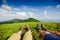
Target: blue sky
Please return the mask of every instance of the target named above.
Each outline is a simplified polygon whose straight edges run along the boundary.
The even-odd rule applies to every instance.
[[[47,21],[56,22],[60,22],[60,0],[0,0],[0,22],[3,21],[14,19],[16,18],[17,19],[26,19],[30,17],[43,21]]]

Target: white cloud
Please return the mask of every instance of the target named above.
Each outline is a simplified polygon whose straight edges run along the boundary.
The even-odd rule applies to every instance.
[[[24,16],[25,19],[26,13],[25,12],[16,12],[16,11],[14,11],[14,8],[11,7],[7,5],[3,4],[0,9],[0,21],[4,20],[5,21],[5,20],[10,20],[15,18],[19,18],[20,17],[20,18],[23,18],[22,16]],[[21,17],[20,17],[21,16]]]
[[[20,10],[17,8],[13,8],[13,10]]]
[[[49,16],[47,14],[49,13],[45,10],[43,13],[43,17],[47,19],[49,19]]]
[[[0,8],[0,13],[6,13],[9,12],[4,9]]]
[[[12,9],[10,6],[4,4],[0,7],[3,9],[9,11],[13,10]]]
[[[60,15],[60,12],[57,12],[55,13]]]
[[[26,12],[16,12],[16,14],[20,16],[25,16],[23,17],[27,16]]]
[[[18,19],[25,19],[29,18],[26,12],[16,12],[15,16],[16,15],[15,17]]]
[[[49,18],[49,20],[60,20],[59,17],[60,16],[50,15]]]
[[[48,10],[52,8],[54,6],[47,6],[43,8],[46,9]]]
[[[13,18],[11,13],[14,13],[12,11],[12,7],[11,7],[7,5],[3,4],[0,9],[0,18],[4,19],[3,18],[5,19],[3,20],[8,19],[12,19]]]
[[[32,12],[28,12],[29,16],[32,17],[34,16],[34,13]]]
[[[49,19],[49,16],[46,16],[47,19]]]
[[[9,6],[4,4],[1,7],[0,9],[0,22],[1,20],[11,20],[11,19],[17,18],[17,19],[25,19],[30,17],[32,17],[37,19],[40,19],[41,20],[43,19],[43,20],[45,19],[45,20],[59,20],[59,18],[60,16],[56,16],[56,15],[51,16],[52,15],[47,8],[45,11],[43,8],[42,10],[36,8],[30,8],[31,7],[24,6],[20,8],[13,8]],[[58,13],[57,11],[56,14],[59,14],[60,12]],[[38,11],[41,11],[41,12],[38,12]],[[39,15],[39,13],[42,13]],[[50,7],[47,7],[50,8]],[[48,10],[48,11],[47,10]],[[54,13],[54,12],[53,12]],[[37,14],[36,14],[37,13]],[[50,14],[49,13],[50,13]],[[51,14],[51,15],[50,14]],[[36,16],[37,15],[37,16]]]
[[[60,5],[57,5],[56,8],[60,8]]]
[[[4,20],[5,21],[5,20],[11,20],[11,19],[17,18],[17,19],[25,19],[28,18],[27,13],[25,11],[22,10],[21,12],[20,11],[16,11],[19,10],[18,8],[13,8],[9,6],[4,4],[1,7],[0,9],[0,21]],[[20,10],[21,10],[21,9]]]
[[[26,6],[22,6],[22,10],[23,9],[25,10],[29,8]]]
[[[47,15],[47,11],[44,11],[44,16]]]
[[[55,15],[52,15],[52,14],[45,10],[43,13],[43,16],[41,16],[41,19],[46,20],[59,20],[59,16]],[[58,12],[55,13],[58,14]],[[49,15],[47,14],[49,13]]]

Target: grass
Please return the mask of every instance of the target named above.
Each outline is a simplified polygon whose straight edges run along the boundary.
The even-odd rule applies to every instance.
[[[24,25],[24,27],[25,29],[26,28],[26,24],[29,24],[30,28],[32,32],[33,38],[33,40],[39,40],[39,34],[36,30],[35,28],[37,24],[41,24],[41,23],[45,25],[47,29],[52,30],[56,32],[60,32],[60,27],[60,23],[55,23],[51,22],[53,23],[49,22],[24,22],[22,23],[18,23],[6,24],[1,24],[0,27],[0,40],[5,40],[10,37],[13,33],[18,32],[18,31],[20,27],[20,25]],[[22,36],[25,34],[26,30],[24,29],[23,31]],[[58,25],[59,27],[57,27]]]

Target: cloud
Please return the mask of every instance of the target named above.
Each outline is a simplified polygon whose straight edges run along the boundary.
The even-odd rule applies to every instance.
[[[27,19],[28,17],[26,12],[16,12],[16,14],[15,14],[17,19]]]
[[[16,8],[13,8],[14,11],[15,9],[15,11],[20,9]]]
[[[23,6],[21,7],[23,10],[27,10],[29,8],[27,6]]]
[[[26,13],[27,12],[16,12],[17,15],[22,16],[27,16]]]
[[[29,16],[32,17],[34,16],[34,13],[32,12],[28,12]]]
[[[13,16],[12,12],[13,13],[12,9],[13,8],[7,5],[3,4],[0,9],[0,19],[3,20],[1,19],[6,20],[8,20],[13,18],[15,18],[11,16]]]
[[[57,15],[60,15],[60,12],[56,12]]]
[[[45,10],[43,13],[43,17],[47,19],[49,19],[48,12]]]
[[[13,8],[7,5],[4,4],[0,7],[5,10],[9,11],[13,10],[11,9]]]
[[[60,5],[57,5],[56,8],[60,8]]]
[[[20,10],[17,8],[15,9],[7,5],[3,4],[0,9],[0,21],[5,20],[3,21],[8,20],[10,20],[16,18],[23,18],[21,19],[27,18],[27,16],[26,12],[22,11],[23,12],[15,11],[16,10]]]
[[[50,15],[49,18],[49,20],[60,20],[59,17],[60,16]]]
[[[48,9],[42,9],[41,11],[40,9],[37,8],[32,8],[27,6],[23,6],[19,8],[15,8],[14,7],[12,8],[11,6],[8,6],[9,5],[4,4],[0,7],[0,21],[10,20],[15,18],[17,18],[17,19],[25,19],[30,17],[36,18],[36,19],[39,19],[39,20],[60,20],[59,16],[60,17],[60,15],[58,15],[60,12],[56,12],[54,10],[51,10],[52,8],[51,7],[48,7]],[[57,15],[55,15],[55,12]],[[50,10],[49,8],[51,8]],[[49,9],[49,10],[48,9]],[[37,15],[37,16],[36,16]],[[58,15],[58,16],[57,15]]]
[[[44,11],[44,16],[47,15],[47,11]]]

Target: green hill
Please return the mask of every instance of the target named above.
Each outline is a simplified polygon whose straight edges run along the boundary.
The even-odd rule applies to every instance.
[[[33,18],[30,18],[26,19],[22,20],[24,19],[15,19],[2,22],[0,22],[0,24],[12,23],[16,23],[27,22],[40,22],[40,21]]]
[[[40,22],[40,21],[33,18],[30,18],[22,21],[26,22]]]
[[[16,23],[8,24],[4,24],[0,25],[0,40],[7,40],[7,38],[8,38],[13,34],[19,31],[21,25],[23,25],[24,28],[22,34],[22,38],[26,32],[26,28],[25,30],[26,27],[26,24],[29,24],[30,28],[32,32],[33,40],[41,40],[39,37],[39,33],[35,30],[37,29],[35,29],[37,24],[44,24],[48,30],[51,30],[56,32],[60,32],[60,23],[56,23],[46,22],[24,22],[20,23]]]

